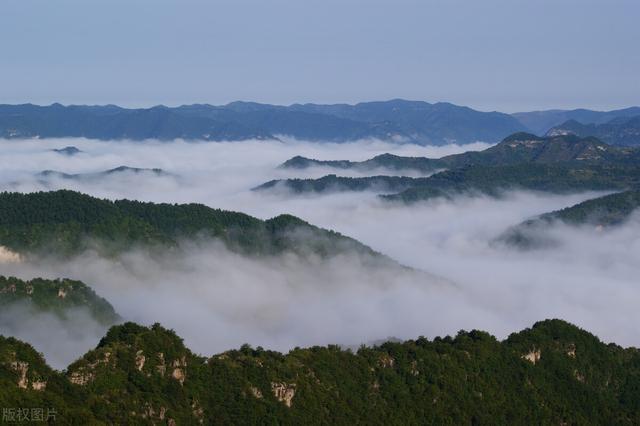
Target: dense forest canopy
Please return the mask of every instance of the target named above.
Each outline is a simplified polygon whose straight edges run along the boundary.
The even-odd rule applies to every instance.
[[[133,421],[137,424],[328,424],[505,424],[637,424],[640,420],[640,351],[603,343],[589,333],[563,321],[547,319],[502,341],[485,332],[475,330],[432,340],[423,337],[403,342],[389,342],[373,347],[361,347],[356,353],[336,346],[297,348],[285,354],[247,346],[207,358],[192,353],[175,333],[157,324],[149,327],[128,323],[111,328],[95,349],[87,353],[63,372],[52,370],[32,347],[13,338],[0,337],[0,405],[7,407],[55,407],[59,424],[120,424]]]

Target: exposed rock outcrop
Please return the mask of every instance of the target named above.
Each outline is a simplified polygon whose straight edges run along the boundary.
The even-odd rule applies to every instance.
[[[530,362],[535,365],[540,360],[541,356],[541,351],[538,349],[533,349],[528,353],[523,355],[522,358]]]
[[[186,368],[187,364],[184,356],[179,359],[174,360],[172,364],[173,369],[172,373],[172,377],[180,382],[181,386],[183,384],[186,378]]]
[[[138,350],[136,354],[135,362],[136,368],[138,371],[142,371],[143,368],[145,364],[146,358],[144,355],[142,350]]]
[[[282,382],[271,382],[271,388],[273,393],[277,400],[284,403],[288,407],[292,407],[292,401],[295,395],[296,389],[296,384],[294,383],[289,384]]]

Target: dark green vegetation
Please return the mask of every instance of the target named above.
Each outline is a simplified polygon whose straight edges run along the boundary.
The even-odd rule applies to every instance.
[[[640,166],[614,167],[591,165],[545,164],[523,163],[518,165],[500,166],[470,166],[439,173],[428,178],[418,186],[413,187],[397,194],[380,196],[385,200],[410,203],[440,197],[450,197],[461,194],[474,195],[480,194],[498,197],[504,192],[510,190],[524,190],[548,192],[561,194],[593,190],[622,190],[640,186]]]
[[[573,134],[584,137],[587,136],[594,136],[611,145],[632,146],[640,146],[640,114],[632,117],[619,117],[605,123],[599,124],[583,124],[574,120],[570,120],[549,130],[549,134]]]
[[[380,192],[395,192],[402,191],[416,185],[425,178],[413,178],[401,176],[378,176],[351,178],[352,177],[340,177],[333,174],[317,179],[298,179],[272,180],[252,189],[258,191],[270,190],[280,188],[289,190],[298,193],[313,192],[320,193],[324,192],[353,191],[361,191],[370,190]]]
[[[51,313],[63,320],[72,319],[68,317],[72,311],[78,308],[85,308],[94,320],[103,325],[109,326],[114,324],[120,320],[111,304],[99,296],[88,286],[82,282],[67,279],[57,280],[47,280],[39,278],[26,281],[13,277],[0,276],[0,309],[4,310],[12,305],[19,304],[30,308],[35,313]]]
[[[338,169],[353,170],[364,172],[373,171],[379,169],[385,169],[391,171],[416,171],[424,173],[431,173],[439,169],[448,167],[445,163],[437,159],[431,159],[423,157],[403,157],[387,153],[377,156],[365,161],[357,162],[345,160],[317,160],[299,156],[294,157],[288,160],[278,167],[285,169],[305,169],[311,167],[329,167]]]
[[[335,346],[294,349],[286,355],[248,346],[208,358],[195,355],[185,347],[178,336],[156,324],[149,328],[130,323],[113,327],[96,347],[61,373],[51,370],[30,346],[11,338],[0,338],[0,404],[4,407],[55,407],[58,424],[298,424],[473,424],[500,425],[571,424],[633,425],[640,423],[640,351],[602,343],[591,334],[563,321],[547,319],[500,342],[483,331],[460,332],[454,337],[390,342],[374,347],[363,347],[355,353]]]
[[[640,206],[640,190],[630,190],[588,200],[570,207],[560,210],[544,214],[528,220],[507,230],[497,241],[527,249],[547,246],[557,244],[547,233],[551,225],[559,223],[574,226],[588,225],[599,231],[624,223]]]
[[[394,182],[409,186],[395,194],[381,196],[386,200],[412,202],[438,197],[479,193],[496,197],[506,190],[521,189],[562,193],[590,190],[624,190],[640,184],[640,149],[613,147],[591,137],[583,138],[573,135],[541,137],[525,133],[517,133],[506,138],[498,144],[483,151],[458,154],[436,159],[401,157],[389,155],[379,156],[364,162],[319,162],[301,157],[295,157],[281,166],[291,168],[303,168],[315,165],[334,166],[344,169],[352,168],[364,170],[370,164],[382,165],[389,164],[391,169],[415,169],[426,171],[430,168],[447,170],[422,178],[383,177],[346,178],[333,175],[315,180],[307,179],[293,179],[270,182],[259,188],[264,189],[271,188],[280,184],[297,192],[332,190],[336,188],[355,190],[376,189],[386,180],[386,191],[394,190]]]
[[[332,231],[321,229],[291,215],[281,215],[265,221],[240,213],[215,209],[199,204],[161,204],[124,200],[112,201],[99,199],[72,191],[61,190],[52,192],[22,193],[0,193],[0,244],[15,252],[23,254],[51,254],[62,256],[77,254],[88,249],[94,249],[106,254],[113,254],[136,247],[150,247],[177,248],[183,240],[200,241],[215,238],[225,243],[229,249],[245,254],[272,255],[288,252],[319,255],[324,257],[347,253],[373,257],[388,263],[392,261],[357,241]]]
[[[630,108],[608,111],[597,111],[584,109],[566,110],[552,110],[514,113],[513,116],[531,131],[539,135],[544,135],[552,128],[570,120],[574,120],[586,124],[602,124],[620,117],[630,117],[640,115],[640,107],[630,107]]]
[[[435,159],[420,157],[405,157],[388,154],[383,154],[362,162],[355,162],[342,160],[328,161],[321,161],[298,156],[286,161],[280,168],[303,169],[315,166],[333,167],[339,169],[350,169],[365,171],[381,168],[392,170],[415,170],[428,173],[441,169],[450,169],[473,165],[490,166],[499,166],[523,163],[538,163],[542,164],[576,162],[583,164],[609,164],[613,165],[636,164],[640,161],[640,151],[633,149],[614,147],[608,145],[593,137],[582,138],[575,135],[561,135],[546,137],[540,137],[526,133],[516,133],[506,138],[496,145],[481,151],[471,151]]]
[[[127,109],[114,106],[65,106],[54,104],[49,106],[23,105],[0,105],[0,137],[8,138],[53,137],[83,137],[106,140],[113,139],[127,139],[138,140],[150,138],[164,140],[183,139],[220,140],[274,139],[280,134],[308,140],[341,142],[365,138],[408,141],[423,144],[467,143],[479,140],[494,142],[514,132],[526,129],[514,117],[496,112],[483,112],[446,103],[434,103],[393,100],[384,102],[370,102],[353,105],[319,105],[313,104],[282,106],[243,102],[234,102],[224,106],[190,105],[173,108],[162,106],[145,109]]]

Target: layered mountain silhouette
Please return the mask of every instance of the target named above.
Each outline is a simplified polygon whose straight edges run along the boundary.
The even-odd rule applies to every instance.
[[[83,137],[103,140],[124,139],[138,140],[147,139],[171,140],[178,139],[216,141],[220,140],[275,139],[281,135],[305,140],[341,142],[367,138],[424,144],[468,143],[478,141],[494,142],[524,127],[511,115],[495,112],[483,112],[447,103],[431,103],[415,101],[394,100],[383,102],[370,102],[353,105],[341,104],[334,105],[298,104],[282,106],[244,102],[234,102],[224,106],[190,105],[172,108],[161,106],[144,109],[128,109],[115,106],[66,106],[55,104],[48,106],[26,105],[0,105],[0,137],[15,138]]]
[[[588,136],[594,136],[611,145],[628,146],[640,146],[640,114],[632,117],[619,117],[605,123],[599,124],[584,124],[575,120],[570,120],[550,129],[548,135],[552,136],[557,135],[571,134],[583,137]]]
[[[517,133],[506,138],[498,144],[483,151],[458,154],[435,159],[396,156],[385,154],[363,162],[335,161],[319,161],[302,157],[295,157],[282,164],[280,168],[297,169],[318,166],[365,171],[369,169],[388,168],[391,174],[396,174],[398,170],[417,170],[427,173],[445,169],[429,176],[416,178],[392,176],[355,177],[343,177],[332,175],[317,179],[287,179],[271,181],[255,188],[259,190],[287,188],[297,192],[325,192],[335,190],[377,190],[383,188],[385,193],[401,187],[407,187],[394,194],[383,195],[384,200],[411,202],[442,196],[448,197],[460,194],[482,194],[496,196],[508,189],[523,189],[561,193],[566,192],[590,190],[622,190],[634,187],[640,183],[640,150],[636,149],[610,146],[593,137],[582,138],[572,134],[542,137],[526,133]]]

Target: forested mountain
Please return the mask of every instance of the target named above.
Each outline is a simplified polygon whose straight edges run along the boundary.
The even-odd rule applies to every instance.
[[[405,157],[386,153],[374,157],[368,160],[358,162],[346,160],[320,160],[312,159],[300,156],[295,156],[281,164],[278,168],[287,169],[304,169],[312,167],[325,167],[346,170],[354,170],[362,172],[378,171],[378,169],[383,169],[396,172],[400,172],[417,171],[426,174],[428,174],[440,169],[447,167],[445,163],[437,159],[433,159],[422,157]]]
[[[508,166],[470,166],[441,172],[427,178],[419,184],[397,194],[380,196],[387,201],[400,201],[408,203],[439,197],[450,197],[462,194],[473,195],[480,194],[492,196],[500,196],[502,192],[509,190],[526,190],[556,193],[567,193],[594,190],[626,190],[640,185],[640,166],[603,166],[597,165],[553,164],[522,163]]]
[[[538,216],[508,229],[503,235],[499,237],[498,241],[524,248],[532,248],[555,244],[547,232],[551,225],[559,223],[574,226],[588,225],[598,232],[623,223],[635,212],[640,208],[640,190],[631,190],[612,194],[582,202],[573,206]]]
[[[48,180],[52,178],[65,179],[83,181],[99,180],[106,177],[124,174],[135,174],[159,176],[171,176],[171,174],[159,168],[140,168],[124,166],[120,166],[115,168],[99,172],[71,174],[52,170],[45,170],[37,174],[36,177],[44,181]]]
[[[359,177],[355,178],[349,177],[342,177],[332,174],[316,179],[294,179],[272,180],[252,189],[255,191],[260,191],[284,189],[297,193],[316,192],[314,193],[349,191],[364,191],[369,190],[382,193],[387,192],[396,192],[403,191],[422,182],[425,178],[414,178],[402,176],[383,176]]]
[[[258,187],[264,189],[285,187],[297,192],[320,192],[336,190],[377,190],[381,188],[388,192],[399,189],[397,194],[384,195],[383,199],[410,202],[442,196],[446,197],[462,193],[480,193],[494,196],[511,189],[523,189],[561,193],[565,192],[591,190],[624,190],[640,184],[640,150],[610,146],[593,137],[583,138],[573,135],[541,137],[525,133],[517,133],[506,138],[498,144],[483,151],[469,152],[433,159],[384,155],[362,162],[309,160],[303,157],[295,157],[279,166],[285,168],[304,168],[316,165],[364,171],[371,167],[383,167],[388,164],[390,170],[428,170],[447,169],[427,177],[416,178],[385,176],[351,178],[332,175],[317,179],[292,179],[272,181]]]
[[[315,254],[323,256],[331,256],[346,253],[368,256],[396,265],[390,260],[357,241],[332,231],[321,229],[290,215],[281,215],[265,221],[240,213],[220,210],[197,204],[159,204],[127,200],[109,201],[66,190],[49,192],[23,193],[0,193],[0,245],[20,254],[39,253],[54,253],[59,256],[68,256],[91,248],[107,254],[114,254],[133,247],[161,245],[165,248],[178,247],[182,239],[203,240],[213,238],[221,240],[232,250],[247,254],[272,255],[290,251],[300,254]]]
[[[640,107],[637,106],[623,109],[608,111],[597,111],[585,109],[565,110],[552,110],[525,112],[510,114],[515,118],[524,126],[539,135],[544,135],[552,128],[570,120],[574,120],[583,124],[602,124],[620,117],[630,117],[640,115]]]
[[[583,124],[575,120],[570,120],[550,129],[548,133],[550,135],[574,134],[582,137],[589,136],[594,136],[611,145],[628,146],[640,146],[640,110],[639,115],[628,117],[619,117],[605,123],[599,124]]]
[[[415,170],[428,173],[441,169],[462,167],[472,165],[499,166],[526,162],[543,163],[554,163],[576,161],[581,163],[614,164],[634,163],[640,161],[640,150],[610,146],[594,137],[581,137],[571,134],[564,134],[544,137],[540,137],[527,133],[516,133],[504,139],[499,143],[482,151],[470,151],[459,154],[455,154],[436,159],[421,157],[406,157],[389,154],[383,154],[361,162],[343,160],[323,161],[297,156],[289,159],[278,167],[285,169],[303,169],[316,166],[365,171],[381,168],[392,170]]]
[[[369,138],[425,144],[468,143],[478,141],[496,142],[512,132],[526,130],[516,119],[506,114],[495,112],[482,112],[451,104],[393,100],[384,102],[370,102],[353,105],[319,105],[313,104],[282,106],[244,102],[235,102],[222,106],[202,105],[189,105],[173,108],[161,106],[145,109],[127,109],[111,105],[103,106],[65,106],[54,104],[49,106],[23,105],[0,105],[0,138],[18,138],[82,137],[106,140],[113,139],[151,139],[170,140],[175,139],[222,140],[272,139],[282,135],[308,140],[341,142]]]
[[[50,313],[63,320],[72,319],[68,316],[74,314],[78,308],[83,308],[89,313],[92,319],[105,326],[111,326],[121,319],[109,302],[99,296],[88,286],[82,282],[68,279],[50,280],[38,278],[26,281],[13,277],[0,276],[0,309],[5,310],[14,305],[20,304],[22,308],[29,310],[33,313]]]
[[[365,424],[604,424],[638,424],[640,420],[640,351],[603,343],[589,333],[560,320],[546,320],[501,341],[482,331],[459,332],[456,336],[429,340],[425,338],[361,348],[356,353],[333,346],[296,349],[284,354],[247,346],[208,358],[193,354],[175,333],[156,324],[149,328],[130,323],[112,327],[95,349],[72,364],[63,373],[52,370],[32,347],[15,339],[0,337],[0,404],[4,407],[54,407],[57,424]]]

